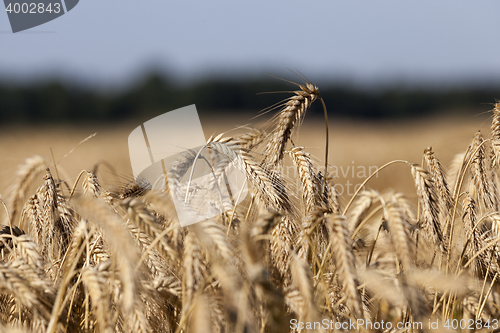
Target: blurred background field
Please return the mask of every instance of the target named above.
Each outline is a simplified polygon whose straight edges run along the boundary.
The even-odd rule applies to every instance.
[[[265,75],[258,80],[247,76],[236,76],[232,79],[215,77],[177,86],[172,78],[159,72],[147,75],[126,88],[111,91],[90,86],[77,86],[61,81],[47,80],[34,83],[3,83],[0,87],[0,193],[7,198],[9,194],[9,186],[16,177],[16,167],[30,156],[41,155],[52,163],[56,162],[60,175],[71,188],[81,170],[97,170],[107,189],[129,182],[133,179],[128,151],[128,136],[132,130],[144,122],[164,113],[191,104],[196,104],[206,138],[225,132],[229,136],[245,131],[242,127],[252,126],[265,129],[278,109],[268,109],[289,96],[289,91],[298,88],[291,83]],[[355,193],[356,187],[377,168],[390,161],[399,159],[421,164],[423,150],[430,145],[446,168],[456,154],[464,151],[476,131],[480,130],[488,137],[492,105],[500,96],[500,85],[476,84],[438,87],[430,83],[429,87],[389,85],[365,87],[343,85],[332,80],[318,84],[328,109],[330,130],[329,171],[335,177],[336,189],[344,203]],[[308,111],[294,143],[305,148],[316,157],[318,166],[324,163],[325,136],[323,111],[319,102],[315,102]],[[384,170],[366,186],[382,192],[392,190],[406,193],[410,200],[417,200],[409,168],[402,165],[396,165]],[[297,75],[289,73],[285,79],[301,82]],[[98,134],[79,146],[80,142],[93,133]],[[294,168],[290,168],[290,177],[294,178]],[[77,145],[76,150],[64,158]]]
[[[390,119],[371,121],[330,117],[330,172],[336,177],[337,189],[343,196],[344,200],[353,194],[355,185],[361,183],[375,168],[395,159],[402,159],[421,164],[423,150],[428,146],[432,147],[445,166],[449,165],[455,154],[463,152],[476,131],[480,130],[488,136],[489,130],[489,113],[476,115],[444,116],[435,115],[416,119]],[[60,174],[71,186],[81,170],[91,170],[98,164],[98,171],[108,188],[131,180],[132,175],[128,151],[128,135],[140,123],[135,120],[116,124],[110,123],[94,125],[56,124],[42,126],[17,124],[9,126],[2,126],[0,133],[0,192],[5,198],[8,194],[8,188],[15,176],[17,166],[30,156],[39,155],[52,162],[52,150]],[[293,143],[304,147],[317,158],[320,166],[324,157],[324,123],[319,117],[307,116]],[[368,187],[381,191],[394,190],[414,194],[412,180],[409,169],[402,165],[395,165],[382,172],[368,184]],[[203,123],[206,137],[227,131],[228,136],[238,131],[230,131],[240,126],[253,124],[258,126],[265,125],[265,118],[251,119],[251,112],[230,117],[225,116]],[[94,133],[98,134],[79,146],[79,142]],[[74,152],[63,158],[69,152],[77,146]],[[484,111],[489,110],[489,106],[484,106]]]

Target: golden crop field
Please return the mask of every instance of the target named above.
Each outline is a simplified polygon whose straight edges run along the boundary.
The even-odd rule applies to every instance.
[[[446,167],[456,154],[462,152],[472,139],[471,135],[479,130],[488,134],[491,114],[478,114],[490,110],[488,105],[482,111],[479,107],[477,116],[459,114],[457,118],[443,117],[429,117],[413,120],[358,121],[354,120],[338,119],[331,115],[329,120],[330,136],[329,162],[332,175],[336,176],[335,182],[347,192],[347,179],[351,183],[363,181],[363,175],[376,166],[380,166],[394,159],[402,159],[421,164],[423,150],[430,145]],[[27,158],[36,155],[42,156],[53,165],[52,151],[59,168],[65,170],[68,183],[73,183],[81,170],[90,170],[99,162],[105,161],[112,165],[120,179],[124,177],[129,181],[132,176],[127,139],[131,131],[140,124],[132,122],[116,126],[99,124],[100,125],[24,125],[4,126],[0,131],[0,193],[5,197],[8,193],[8,188],[15,176],[17,167]],[[324,157],[324,120],[306,117],[297,135],[296,144],[306,147],[307,151],[322,161]],[[405,191],[412,185],[411,179],[404,170],[397,167],[386,173],[382,173],[371,182],[369,187],[382,191],[389,189]],[[266,121],[251,118],[255,115],[249,113],[232,121],[226,120],[203,124],[207,138],[211,135],[226,132],[230,134],[233,129],[245,125],[267,127]],[[112,184],[117,180],[113,172],[103,165],[101,176]],[[78,143],[96,132],[96,136],[78,147]],[[77,147],[74,152],[62,159],[68,152]],[[402,177],[393,177],[394,172]]]
[[[0,331],[43,332],[377,332],[497,331],[500,311],[499,259],[497,244],[500,239],[499,183],[500,143],[500,104],[491,112],[475,116],[451,116],[402,121],[367,122],[336,119],[330,109],[329,172],[324,178],[325,123],[306,114],[311,103],[319,103],[316,86],[302,86],[285,102],[272,123],[254,122],[255,129],[230,130],[250,122],[242,117],[206,125],[207,147],[237,160],[252,189],[248,198],[224,214],[184,227],[179,224],[172,200],[178,193],[175,187],[160,191],[147,190],[133,181],[127,146],[128,135],[138,124],[86,126],[4,126],[0,133],[0,192],[4,201],[0,272]],[[180,189],[180,174],[186,174],[197,157],[187,154],[173,168],[168,178],[175,178]],[[369,175],[390,161],[394,161],[360,188]],[[93,132],[97,135],[78,145]]]

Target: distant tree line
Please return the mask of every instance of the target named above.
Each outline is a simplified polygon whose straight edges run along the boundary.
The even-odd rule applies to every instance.
[[[12,85],[0,82],[0,122],[70,122],[78,121],[101,122],[126,120],[134,118],[147,119],[168,111],[191,104],[196,104],[199,111],[208,112],[233,112],[237,110],[257,111],[261,110],[282,100],[291,94],[257,94],[268,92],[290,91],[297,89],[293,85],[276,79],[256,80],[234,79],[209,79],[188,85],[179,85],[165,77],[153,75],[127,89],[113,93],[105,92],[88,88],[77,88],[57,82],[48,82],[30,85]],[[488,88],[480,87],[445,89],[426,89],[389,87],[378,91],[332,84],[320,86],[320,92],[326,103],[330,114],[335,116],[365,118],[395,118],[414,117],[453,110],[468,111],[487,110],[492,107],[484,104],[493,103],[500,98],[500,87]],[[317,106],[310,111],[321,115],[322,109]]]

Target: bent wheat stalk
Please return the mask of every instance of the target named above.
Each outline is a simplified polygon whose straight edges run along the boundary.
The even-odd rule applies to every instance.
[[[277,166],[282,161],[286,147],[286,145],[290,139],[292,132],[296,125],[300,124],[307,110],[310,106],[319,96],[319,88],[309,83],[305,85],[298,85],[301,90],[294,91],[295,95],[291,97],[284,103],[284,107],[277,116],[277,126],[271,134],[271,139],[266,148],[265,153],[265,162],[273,166]]]

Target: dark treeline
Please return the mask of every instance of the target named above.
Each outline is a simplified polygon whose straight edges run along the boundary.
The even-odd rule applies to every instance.
[[[0,123],[19,122],[115,121],[136,118],[148,119],[167,111],[191,104],[196,104],[199,111],[206,112],[228,112],[236,110],[261,110],[290,95],[288,94],[257,94],[263,92],[289,91],[296,89],[293,85],[276,79],[257,80],[215,79],[201,81],[188,85],[180,86],[172,80],[156,75],[150,77],[123,91],[112,93],[84,88],[77,88],[57,82],[39,83],[35,85],[18,85],[0,84]],[[500,90],[498,86],[490,89],[482,87],[470,88],[439,89],[407,88],[390,87],[376,91],[344,86],[340,85],[320,85],[320,91],[328,107],[329,113],[334,116],[365,118],[393,118],[416,117],[449,110],[488,110],[490,106],[483,106],[500,98]],[[318,106],[311,111],[318,113],[322,112]]]

